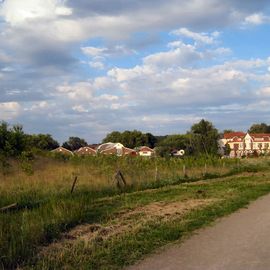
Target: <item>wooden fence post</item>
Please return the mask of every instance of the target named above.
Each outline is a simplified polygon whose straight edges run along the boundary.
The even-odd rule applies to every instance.
[[[158,168],[156,163],[155,165],[155,181],[159,180],[158,179]]]
[[[0,208],[0,212],[3,212],[11,210],[16,208],[18,205],[17,203],[13,203],[13,204],[8,205],[4,207]]]
[[[205,162],[204,171],[204,175],[206,175],[207,171],[207,164]]]
[[[75,187],[78,177],[79,176],[75,176],[71,190],[71,195],[73,192]]]
[[[127,185],[127,183],[124,176],[120,170],[119,170],[115,173],[114,178],[115,182],[116,181],[117,188],[121,190],[122,192],[123,187],[126,187]]]

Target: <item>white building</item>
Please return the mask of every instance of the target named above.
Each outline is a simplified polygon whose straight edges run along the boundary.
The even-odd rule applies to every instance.
[[[262,154],[269,153],[270,151],[270,134],[263,133],[261,134],[252,134],[240,132],[233,132],[231,133],[225,133],[223,138],[219,140],[219,146],[221,150],[221,154],[222,152],[222,148],[223,150],[227,143],[231,149],[230,153],[230,157],[238,157],[251,155],[256,153],[257,154]]]
[[[105,143],[100,145],[97,149],[97,152],[101,154],[108,155],[126,156],[128,155],[131,156],[136,156],[137,154],[135,150],[125,147],[123,144],[119,143],[114,143],[108,142],[110,143]]]
[[[141,156],[150,157],[155,155],[155,151],[149,147],[147,146],[140,146],[142,147],[138,147],[137,149],[139,156]]]

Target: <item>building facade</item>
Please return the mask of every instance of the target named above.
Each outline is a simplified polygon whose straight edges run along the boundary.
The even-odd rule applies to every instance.
[[[229,146],[230,150],[229,156],[232,157],[240,157],[252,155],[268,154],[270,151],[270,134],[265,133],[257,134],[252,134],[240,132],[235,132],[231,133],[225,133],[223,138],[219,140],[220,153],[224,155],[224,150],[227,144]]]
[[[149,147],[147,146],[142,146],[137,148],[138,154],[139,156],[150,157],[154,156],[155,155],[155,151]]]
[[[96,150],[90,147],[86,146],[87,147],[82,147],[80,148],[76,151],[74,152],[78,155],[83,155],[81,156],[92,155],[96,155]]]
[[[65,155],[72,155],[73,157],[74,153],[73,152],[63,147],[59,147],[51,151],[51,152],[55,153],[59,153]]]
[[[101,154],[108,155],[126,156],[128,155],[131,156],[136,156],[137,154],[138,153],[134,150],[126,147],[122,144],[120,143],[104,143],[97,148],[97,152]]]

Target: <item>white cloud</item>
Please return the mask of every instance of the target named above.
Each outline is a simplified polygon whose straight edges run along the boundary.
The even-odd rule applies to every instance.
[[[34,111],[43,111],[49,108],[50,107],[48,102],[46,101],[42,101],[40,102],[35,102],[29,109],[25,109],[25,110]]]
[[[10,56],[8,56],[5,52],[0,50],[0,62],[10,62],[11,60]]]
[[[85,55],[93,57],[94,56],[98,56],[103,55],[104,52],[107,51],[107,48],[103,48],[88,46],[90,47],[82,47],[81,49],[82,51]]]
[[[108,75],[114,79],[120,84],[118,86],[125,94],[123,102],[129,100],[140,110],[156,110],[160,109],[169,110],[176,112],[186,106],[190,106],[190,108],[212,104],[226,104],[237,101],[241,103],[248,102],[248,100],[256,98],[256,84],[252,88],[250,82],[260,85],[261,76],[256,73],[257,66],[268,65],[267,61],[257,59],[252,61],[233,61],[218,65],[197,69],[174,67],[167,67],[163,65],[156,65],[153,71],[146,62],[143,66],[137,66],[132,69],[122,69],[116,68],[109,71]]]
[[[120,0],[110,1],[7,0],[1,6],[0,53],[1,101],[12,101],[0,104],[0,118],[13,119],[19,116],[23,124],[27,123],[28,127],[44,126],[70,135],[72,125],[85,128],[84,134],[102,137],[104,133],[116,129],[129,128],[148,129],[157,134],[162,132],[169,133],[172,128],[182,130],[182,125],[189,125],[205,115],[216,115],[216,119],[222,121],[227,108],[232,104],[242,112],[247,108],[251,108],[258,112],[260,104],[267,111],[267,103],[260,100],[268,100],[270,76],[268,69],[270,61],[265,59],[237,60],[228,60],[228,56],[238,59],[229,48],[219,47],[221,42],[220,33],[224,27],[234,27],[242,23],[258,25],[267,22],[268,17],[263,14],[265,0],[256,2],[249,0],[244,1],[194,0],[189,1],[175,0],[124,1]],[[83,58],[84,63],[98,69],[112,68],[106,73],[100,69],[101,78],[85,70],[86,65],[78,65],[78,58]],[[176,40],[169,43],[164,49],[157,50],[164,43],[163,32],[179,28],[173,32]],[[153,35],[157,46],[152,47],[143,43]],[[133,42],[134,39],[144,48],[138,53],[131,48],[142,49]],[[186,45],[182,40],[190,39],[194,41]],[[93,47],[95,40],[100,46]],[[158,123],[164,127],[160,132]],[[131,55],[130,59],[121,57]],[[27,102],[17,103],[19,99]],[[78,52],[85,54],[78,57]],[[48,122],[47,126],[41,119]]]
[[[270,97],[270,87],[265,87],[261,89],[256,93],[260,96],[265,97]]]
[[[14,70],[14,68],[10,67],[7,66],[7,67],[2,68],[1,71],[6,72],[13,72]]]
[[[72,107],[73,110],[78,112],[81,113],[87,113],[88,112],[88,108],[87,110],[84,106],[80,105],[76,105]]]
[[[107,94],[103,94],[97,97],[97,99],[101,101],[115,101],[119,100],[119,97],[117,96]]]
[[[4,120],[9,120],[13,119],[18,116],[21,110],[21,105],[17,102],[3,102],[5,103],[0,103],[0,111],[1,119]]]
[[[70,99],[79,101],[90,100],[92,99],[94,94],[94,90],[91,83],[87,82],[79,82],[70,85],[68,84],[61,85],[57,87],[57,90],[61,95],[66,96]]]
[[[185,44],[181,42],[177,42],[177,44],[173,44],[175,48],[169,51],[157,53],[148,56],[143,59],[145,65],[163,66],[164,68],[170,66],[178,65],[180,66],[184,66],[188,65],[189,66],[195,61],[201,60],[203,57],[202,53],[197,51],[193,45]],[[170,42],[169,46],[172,46]]]
[[[170,32],[175,35],[187,37],[192,39],[197,42],[202,43],[208,44],[213,44],[215,40],[219,35],[220,33],[216,31],[211,34],[205,33],[201,33],[193,32],[186,28],[181,28]]]
[[[246,17],[244,23],[245,24],[262,25],[260,24],[269,23],[270,21],[270,17],[268,16],[266,16],[262,13],[255,13],[253,14],[252,14]]]
[[[92,57],[107,57],[115,55],[126,55],[136,53],[136,51],[130,49],[123,45],[116,45],[109,48],[105,47],[95,47],[91,46],[85,47],[81,47],[82,52],[86,55]]]
[[[66,16],[72,14],[72,10],[64,5],[66,1],[56,0],[23,0],[25,1],[17,0],[9,0],[4,2],[0,10],[0,14],[4,17],[6,21],[12,25],[18,25],[29,22],[34,20],[43,19],[52,19],[58,16]]]
[[[101,89],[109,90],[110,89],[114,89],[112,88],[117,87],[116,83],[112,78],[107,76],[102,76],[104,77],[98,77],[94,79],[93,84],[94,88],[98,90]]]
[[[172,124],[183,123],[193,124],[193,123],[198,121],[202,118],[197,116],[190,114],[192,115],[186,114],[179,115],[177,114],[173,115],[164,113],[165,114],[161,114],[147,115],[142,117],[142,122],[148,125],[154,125],[152,126],[158,125],[158,126],[162,125],[164,126]]]
[[[100,69],[101,70],[105,68],[104,63],[103,63],[99,61],[90,61],[89,63],[90,67],[97,69]]]
[[[149,66],[145,65],[146,66],[140,66],[138,65],[133,68],[128,69],[120,68],[114,68],[108,71],[108,76],[109,76],[119,82],[128,81],[139,78],[142,76],[152,75],[155,71]]]

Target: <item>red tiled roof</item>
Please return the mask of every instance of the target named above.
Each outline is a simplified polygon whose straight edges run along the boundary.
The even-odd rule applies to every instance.
[[[147,151],[154,152],[154,150],[147,146],[141,146],[140,148],[139,146],[139,151]]]
[[[87,147],[82,147],[76,151],[77,154],[81,154],[83,155],[88,154],[86,155],[96,154],[96,150],[92,148],[85,146]]]
[[[268,133],[253,133],[249,135],[252,137],[257,138],[270,137],[270,134]]]
[[[224,135],[224,139],[231,139],[235,137],[241,137],[245,136],[245,133],[243,132],[232,132],[228,133],[225,133]]]

